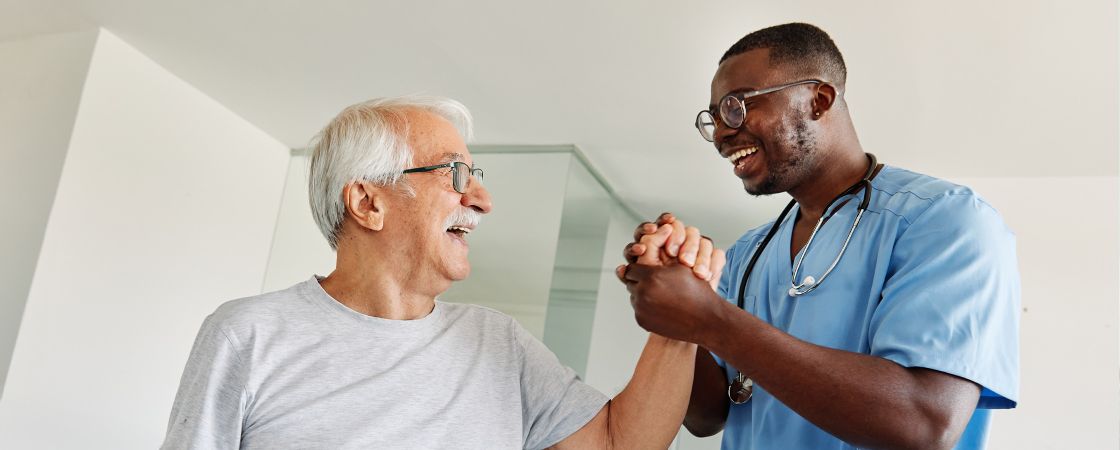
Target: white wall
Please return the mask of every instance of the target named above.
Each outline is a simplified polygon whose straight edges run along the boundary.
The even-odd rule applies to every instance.
[[[259,293],[289,157],[287,148],[104,30],[98,37],[30,292],[9,375],[6,394],[0,404],[0,448],[105,449],[155,448],[161,442],[170,408],[191,343],[203,317],[225,300]]]
[[[8,368],[47,222],[78,107],[78,103],[96,36],[94,30],[43,35],[0,42],[0,87],[0,186],[0,265],[0,396],[2,396]]]
[[[1118,252],[1118,208],[1120,183],[1116,177],[1042,177],[1034,178],[977,178],[953,180],[971,186],[997,208],[1016,235],[1022,282],[1021,351],[1021,397],[1018,409],[995,412],[989,446],[993,450],[1044,449],[1120,449],[1120,387],[1116,381],[1120,358],[1117,337],[1120,256]]]
[[[291,156],[284,187],[283,197],[276,223],[264,280],[262,291],[269,292],[283,289],[308,279],[314,274],[329,275],[335,266],[335,254],[318,230],[310,211],[308,187],[308,170],[309,156],[302,154]]]
[[[622,248],[631,241],[637,222],[620,208],[616,208],[612,213],[603,257],[603,261],[588,361],[586,381],[592,386],[612,396],[621,391],[629,381],[648,334],[637,325],[625,286],[614,276],[614,268],[624,262]]]

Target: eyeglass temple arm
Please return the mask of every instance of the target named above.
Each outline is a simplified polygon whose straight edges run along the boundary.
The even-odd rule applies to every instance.
[[[443,164],[435,165],[431,166],[427,166],[414,168],[404,170],[402,173],[409,173],[429,171],[438,169],[443,168],[453,167],[453,163],[445,163]]]

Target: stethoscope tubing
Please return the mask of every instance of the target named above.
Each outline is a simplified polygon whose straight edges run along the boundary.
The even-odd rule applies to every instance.
[[[789,292],[791,296],[799,296],[811,292],[821,285],[824,280],[838,264],[844,253],[864,213],[869,206],[872,191],[871,178],[878,165],[877,158],[872,153],[866,153],[870,163],[869,167],[863,178],[840,194],[829,203],[829,207],[861,186],[865,192],[857,209],[857,215],[840,251],[836,258],[820,279],[811,283],[793,284],[796,280],[797,272],[805,256],[808,252],[808,248],[825,219],[835,213],[835,210],[820,219],[814,229],[794,267],[791,276],[791,288]],[[745,270],[739,288],[737,298],[737,304],[740,309],[745,309],[745,290],[752,272],[762,252],[773,238],[795,204],[797,200],[791,200],[786,206],[770,228],[762,241],[757,245]]]

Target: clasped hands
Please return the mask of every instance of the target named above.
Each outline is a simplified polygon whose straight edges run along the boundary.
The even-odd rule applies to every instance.
[[[625,247],[623,253],[627,263],[616,268],[616,275],[627,287],[637,323],[647,331],[678,340],[700,343],[701,336],[712,327],[714,320],[720,317],[720,309],[726,302],[715,292],[726,260],[723,251],[715,247],[711,240],[700,235],[699,230],[684,224],[669,213],[663,213],[655,223],[644,222],[635,229],[634,240]]]

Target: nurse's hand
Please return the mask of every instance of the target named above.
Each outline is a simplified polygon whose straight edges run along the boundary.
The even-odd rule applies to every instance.
[[[669,338],[697,343],[701,341],[701,336],[719,316],[725,301],[718,296],[708,283],[696,277],[691,269],[670,259],[666,264],[655,266],[643,264],[631,264],[625,267],[623,280],[627,287],[637,323],[646,330]]]
[[[671,213],[666,212],[659,216],[656,223],[645,222],[638,226],[634,234],[634,241],[624,248],[624,257],[628,264],[640,263],[650,265],[662,265],[672,259],[692,269],[696,277],[709,282],[713,289],[717,288],[725,261],[725,256],[722,250],[717,249],[709,238],[702,236],[697,228],[686,226]],[[625,282],[622,275],[625,270],[625,264],[616,268],[616,274],[621,281]]]

